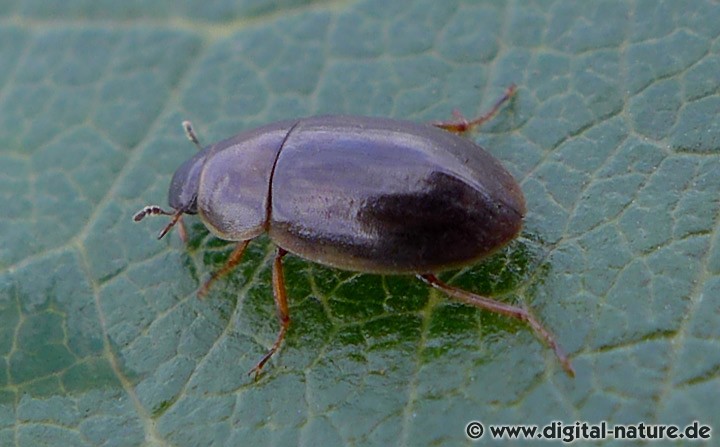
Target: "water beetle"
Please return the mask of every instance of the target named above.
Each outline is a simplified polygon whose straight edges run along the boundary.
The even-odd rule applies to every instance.
[[[444,283],[435,276],[435,272],[472,263],[498,250],[519,234],[525,212],[525,200],[519,185],[498,160],[470,140],[458,135],[489,119],[515,92],[514,84],[488,113],[469,122],[456,113],[454,120],[423,124],[391,119],[353,116],[322,116],[282,121],[245,132],[203,148],[188,121],[183,123],[187,136],[201,151],[177,168],[169,189],[169,204],[175,211],[166,211],[157,206],[146,206],[133,217],[136,222],[149,215],[173,216],[159,235],[160,239],[177,223],[184,239],[183,214],[196,214],[216,237],[239,242],[224,266],[199,288],[199,296],[205,295],[214,281],[232,270],[239,262],[250,240],[265,232],[278,247],[273,264],[273,289],[280,327],[275,343],[250,372],[257,375],[283,342],[290,320],[281,259],[288,252],[315,262],[346,270],[385,274],[413,274],[432,287],[461,302],[527,322],[539,338],[551,346],[568,376],[575,375],[571,364],[554,339],[530,312]]]

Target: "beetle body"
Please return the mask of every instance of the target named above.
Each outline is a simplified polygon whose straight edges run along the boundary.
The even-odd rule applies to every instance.
[[[489,113],[470,121],[456,115],[456,121],[422,124],[390,119],[352,116],[323,116],[283,121],[251,130],[203,148],[187,122],[183,123],[188,136],[201,150],[176,170],[169,191],[169,202],[174,212],[148,205],[134,216],[136,222],[153,213],[173,216],[158,237],[162,237],[178,222],[183,235],[182,215],[195,213],[218,238],[239,242],[224,267],[203,284],[198,294],[204,296],[212,282],[237,266],[249,241],[265,232],[278,247],[273,264],[273,290],[281,328],[274,344],[252,371],[257,375],[282,342],[291,321],[284,283],[282,258],[288,252],[325,265],[353,271],[388,274],[414,273],[429,285],[464,303],[525,321],[554,351],[569,376],[575,374],[569,361],[547,330],[526,309],[499,302],[443,283],[434,272],[471,263],[504,246],[520,232],[526,204],[518,183],[494,157],[466,138],[456,135],[489,119],[516,90],[512,85]]]
[[[169,196],[171,206],[177,207],[188,190],[196,190],[197,211],[210,230],[222,239],[238,241],[251,239],[265,231],[279,247],[309,260],[347,270],[380,273],[426,273],[466,264],[483,257],[503,246],[519,232],[525,210],[524,198],[517,183],[495,158],[469,140],[432,126],[397,120],[351,116],[325,116],[276,123],[246,132],[208,147],[189,161],[190,170],[184,165],[175,174]]]

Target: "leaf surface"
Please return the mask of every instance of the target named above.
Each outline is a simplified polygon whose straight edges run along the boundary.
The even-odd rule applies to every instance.
[[[151,446],[248,445],[470,445],[463,431],[470,419],[489,424],[534,424],[587,422],[688,424],[695,420],[720,429],[717,396],[720,366],[720,5],[714,2],[539,1],[535,2],[399,1],[316,2],[293,0],[146,2],[17,0],[0,4],[0,263],[0,445]],[[194,296],[198,287],[228,257],[233,245],[213,238],[196,218],[188,218],[190,241],[186,247],[175,235],[156,242],[162,219],[133,224],[131,215],[147,203],[164,203],[172,172],[195,152],[179,125],[189,118],[206,144],[271,121],[315,114],[351,113],[426,121],[449,118],[455,107],[469,117],[487,110],[511,82],[519,86],[518,96],[473,138],[501,160],[521,183],[529,206],[523,236],[486,262],[441,276],[453,284],[532,309],[572,357],[578,376],[566,378],[551,352],[522,324],[448,301],[413,278],[345,273],[288,256],[286,272],[293,324],[283,348],[256,383],[245,375],[272,343],[278,330],[270,282],[273,247],[265,236],[252,243],[238,269],[201,301]]]

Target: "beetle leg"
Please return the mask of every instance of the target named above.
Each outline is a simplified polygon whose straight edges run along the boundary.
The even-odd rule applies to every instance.
[[[181,240],[184,244],[187,244],[188,240],[187,230],[183,220],[184,219],[180,218],[177,223],[178,230],[178,234]]]
[[[280,325],[280,330],[274,343],[270,349],[262,358],[247,374],[254,374],[256,380],[262,369],[266,363],[279,348],[290,325],[290,318],[283,272],[282,261],[283,256],[288,252],[278,246],[273,265],[273,289],[278,318]]]
[[[188,139],[202,152],[203,148],[198,139],[193,129],[192,124],[190,121],[187,120],[182,122],[183,128]]]
[[[157,239],[162,239],[178,222],[182,222],[183,211],[180,210],[173,214],[170,221],[157,236]]]
[[[472,120],[468,120],[462,116],[462,114],[456,110],[453,111],[453,120],[431,122],[431,125],[458,134],[467,132],[487,121],[491,119],[505,102],[512,98],[517,90],[516,84],[511,84],[506,90],[504,94],[488,112]]]
[[[570,361],[555,340],[552,334],[546,330],[534,316],[525,309],[496,301],[447,284],[438,279],[434,274],[422,274],[417,277],[434,288],[443,292],[452,298],[464,303],[493,312],[512,317],[527,323],[533,330],[537,337],[545,341],[553,350],[564,370],[571,377],[575,377],[575,372]]]
[[[198,298],[203,298],[208,292],[213,283],[227,274],[235,268],[240,262],[243,256],[244,252],[250,241],[246,240],[238,243],[230,255],[226,263],[219,270],[215,271],[212,275],[200,288],[197,293]]]

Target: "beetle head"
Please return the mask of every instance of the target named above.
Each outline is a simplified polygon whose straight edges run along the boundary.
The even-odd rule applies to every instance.
[[[145,206],[144,208],[135,214],[133,219],[137,222],[141,221],[146,215],[165,215],[172,216],[171,220],[159,234],[158,239],[160,239],[166,235],[175,224],[179,224],[181,228],[181,236],[184,240],[184,231],[182,225],[182,218],[183,214],[197,214],[197,194],[201,171],[210,148],[207,148],[186,161],[177,169],[173,176],[168,193],[168,203],[175,211],[167,211],[158,206],[154,205]]]

